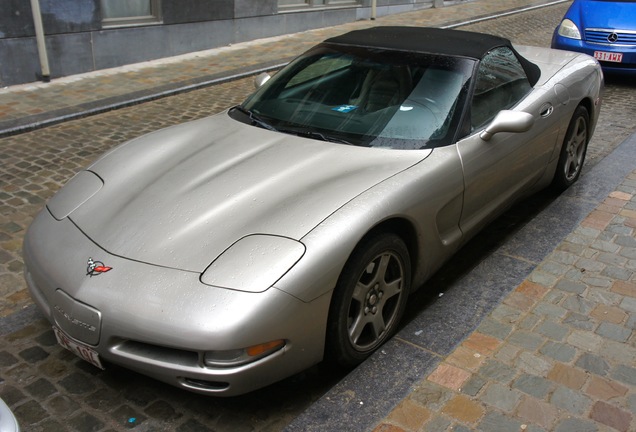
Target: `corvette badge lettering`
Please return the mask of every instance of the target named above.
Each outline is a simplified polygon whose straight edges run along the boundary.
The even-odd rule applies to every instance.
[[[105,266],[103,262],[99,261],[95,261],[90,257],[87,262],[87,271],[86,275],[88,275],[91,277],[100,275],[109,271],[113,268],[111,267]]]

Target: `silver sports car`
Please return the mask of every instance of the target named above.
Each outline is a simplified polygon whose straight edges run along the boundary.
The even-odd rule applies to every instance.
[[[598,62],[587,55],[541,48],[513,47],[507,39],[482,34],[429,28],[377,27],[330,38],[302,55],[269,79],[259,77],[260,88],[242,104],[219,114],[149,134],[119,146],[71,179],[47,204],[30,226],[24,243],[25,274],[32,297],[51,322],[59,343],[99,368],[117,364],[191,391],[217,395],[237,395],[273,383],[326,359],[348,367],[360,363],[392,335],[398,325],[411,291],[419,286],[468,239],[519,198],[547,186],[562,190],[577,181],[600,112],[603,78]]]

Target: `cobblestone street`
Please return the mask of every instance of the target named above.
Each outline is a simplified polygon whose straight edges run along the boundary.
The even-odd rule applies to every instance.
[[[22,274],[22,236],[36,213],[70,177],[114,146],[151,131],[210,115],[242,101],[254,88],[250,77],[0,139],[0,340],[0,397],[13,409],[24,431],[116,431],[132,429],[140,431],[281,431],[344,377],[342,373],[319,366],[278,384],[239,398],[219,399],[191,394],[115,366],[102,372],[57,345],[49,323],[40,317],[28,294]],[[636,220],[636,204],[628,192],[610,197],[604,204],[612,218],[594,212],[540,268],[534,277],[495,310],[500,322],[489,320],[441,365],[448,371],[454,367],[483,372],[471,380],[458,378],[450,385],[441,370],[437,381],[425,385],[404,401],[377,430],[385,432],[408,430],[409,415],[438,419],[427,410],[449,406],[450,415],[476,416],[481,412],[465,396],[478,394],[487,377],[495,382],[484,397],[505,412],[514,410],[507,405],[522,403],[521,410],[532,426],[522,430],[550,430],[559,409],[575,413],[590,409],[596,419],[614,415],[616,420],[600,421],[614,431],[636,423],[613,405],[588,401],[593,397],[624,398],[628,409],[636,413],[634,354],[635,301],[633,235],[623,231],[616,218]],[[578,314],[573,317],[581,331],[566,338],[582,352],[607,340],[616,341],[611,346],[612,366],[593,354],[577,356],[562,343],[552,342],[539,347],[538,339],[528,331],[538,325],[530,312],[514,324],[520,347],[542,352],[559,364],[544,364],[546,378],[539,378],[530,366],[520,374],[501,364],[520,353],[510,348],[498,353],[497,362],[480,350],[500,348],[496,338],[507,317],[518,316],[517,306],[526,300],[524,314],[532,307],[549,309],[548,313],[563,319],[563,302],[577,302]],[[600,119],[588,151],[583,177],[636,131],[636,86],[625,80],[609,79],[606,86]],[[461,29],[503,35],[518,44],[549,46],[552,32],[570,3],[566,3],[468,25]],[[590,271],[598,282],[610,272],[612,277],[624,281],[608,286],[600,285],[586,297],[577,278],[572,284],[555,282],[575,266],[580,273]],[[554,342],[565,338],[562,325],[545,321],[537,331]],[[492,414],[484,424],[493,426],[489,430],[518,430],[519,425]],[[596,317],[604,322],[593,338],[582,332],[590,325],[581,315]],[[611,239],[590,230],[602,230],[613,224],[622,237]],[[408,14],[377,21],[379,25],[408,21]],[[540,286],[549,279],[556,288],[546,299]],[[451,424],[442,420],[430,424],[426,430],[445,430]],[[573,420],[568,431],[597,430]],[[520,393],[541,399],[551,392],[551,404],[521,398]],[[595,243],[601,253],[593,256],[581,249]],[[593,385],[581,376],[579,370],[595,372]],[[585,265],[574,265],[572,254],[581,252]],[[603,306],[589,307],[597,297],[607,298]],[[636,188],[636,172],[627,181],[629,187]],[[618,294],[626,297],[621,307],[616,306]],[[475,347],[480,356],[466,349]]]

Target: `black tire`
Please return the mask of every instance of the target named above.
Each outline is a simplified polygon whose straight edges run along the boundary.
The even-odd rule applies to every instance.
[[[409,254],[404,242],[396,235],[388,233],[381,233],[364,239],[352,253],[342,272],[332,297],[327,328],[326,349],[326,358],[331,362],[346,367],[352,367],[362,362],[395,333],[406,305],[411,283],[411,266]]]
[[[576,182],[580,176],[585,158],[588,143],[590,138],[589,133],[589,114],[586,108],[582,106],[578,106],[573,115],[568,127],[559,158],[555,175],[552,182],[552,189],[557,192],[562,192]]]

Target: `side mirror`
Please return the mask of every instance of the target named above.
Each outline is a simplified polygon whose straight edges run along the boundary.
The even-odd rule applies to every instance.
[[[485,141],[489,141],[495,133],[504,132],[519,133],[528,131],[534,123],[534,118],[530,113],[507,110],[501,110],[493,120],[480,135],[480,138]]]
[[[254,81],[254,85],[256,89],[258,89],[264,85],[271,77],[272,76],[265,72],[263,72],[256,77]]]

